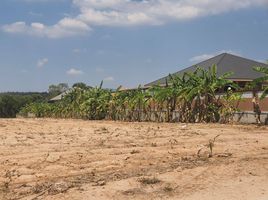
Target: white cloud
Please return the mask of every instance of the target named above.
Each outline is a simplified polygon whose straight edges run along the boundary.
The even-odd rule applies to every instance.
[[[28,25],[24,22],[16,22],[12,24],[2,26],[3,31],[8,33],[23,34],[31,35],[35,36],[53,38],[59,38],[73,36],[78,35],[82,35],[87,33],[91,30],[89,26],[83,22],[76,19],[68,18],[64,18],[61,20],[56,24],[52,26],[47,26],[41,23],[32,23]]]
[[[75,76],[84,74],[84,72],[80,70],[73,68],[70,69],[65,73],[71,76]]]
[[[31,3],[38,3],[53,2],[63,2],[67,0],[14,0],[12,1],[17,1]]]
[[[192,57],[189,61],[192,62],[201,62],[205,60],[209,59],[220,54],[224,53],[228,53],[240,56],[241,54],[237,52],[230,50],[221,50],[223,51],[214,52],[216,53],[204,54]]]
[[[110,82],[115,80],[114,77],[110,76],[105,78],[104,77],[104,81],[110,81]]]
[[[195,56],[190,59],[190,62],[200,62],[211,58],[215,56],[217,54],[204,54],[196,56]]]
[[[38,59],[37,66],[39,68],[41,68],[45,66],[48,62],[49,61],[48,58],[44,58],[39,60]]]
[[[54,25],[49,26],[39,23],[34,23],[27,25],[23,22],[16,22],[12,24],[6,25],[3,28],[4,31],[10,33],[21,33],[52,38],[57,38],[87,34],[91,30],[90,27],[99,26],[126,26],[149,25],[158,25],[165,24],[171,21],[181,21],[193,19],[205,16],[215,15],[236,10],[259,6],[268,6],[268,0],[224,0],[220,1],[214,0],[72,0],[72,4],[78,8],[80,12],[76,17],[65,17]],[[35,0],[26,0],[30,2]],[[39,0],[40,2],[47,0]]]
[[[26,26],[25,22],[15,22],[15,23],[8,25],[4,25],[2,29],[6,32],[11,33],[22,33],[26,32]]]
[[[179,21],[191,19],[209,15],[214,15],[234,10],[241,9],[253,6],[268,5],[267,0],[222,0],[219,4],[219,1],[213,0],[139,0],[141,1],[133,0],[73,0],[73,4],[79,8],[81,13],[76,17],[87,23],[92,25],[115,26],[129,26],[146,24],[155,25],[163,24],[172,21]]]

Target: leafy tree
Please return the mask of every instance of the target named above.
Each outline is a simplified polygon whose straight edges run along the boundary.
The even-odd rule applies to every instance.
[[[86,85],[86,84],[82,82],[77,82],[79,83],[74,83],[72,87],[72,88],[76,88],[85,89],[83,90],[90,88],[90,87]]]
[[[115,120],[126,120],[127,116],[127,111],[128,107],[127,103],[129,98],[130,92],[128,91],[121,91],[121,86],[112,94],[111,95],[111,99],[109,105],[109,112],[108,114],[110,119]]]
[[[193,91],[198,98],[198,99],[202,98],[203,100],[198,102],[199,112],[199,120],[201,121],[210,122],[214,122],[219,120],[219,102],[216,97],[216,93],[219,89],[224,88],[224,86],[232,84],[232,81],[231,81],[227,79],[232,73],[226,73],[219,77],[217,75],[217,67],[218,66],[214,65],[207,70],[201,69],[203,68],[197,68],[197,72],[198,76],[195,76],[194,80],[196,80],[194,87],[190,92],[190,96]],[[200,71],[200,76],[199,74]]]
[[[102,81],[99,87],[97,87],[87,90],[84,95],[85,95],[85,100],[82,104],[81,107],[84,118],[85,117],[89,119],[98,120],[104,119],[107,116],[109,107],[109,103],[111,99],[111,92],[110,90],[102,89],[103,81]]]
[[[228,123],[232,121],[234,116],[235,112],[239,111],[238,107],[239,103],[242,99],[242,93],[234,93],[231,88],[230,90],[227,91],[225,95],[224,94],[221,100],[222,105],[220,110],[221,120],[222,123]]]
[[[15,117],[17,112],[19,108],[19,103],[13,96],[9,96],[8,95],[1,97],[0,102],[0,116],[4,118],[13,117]]]
[[[130,95],[128,101],[131,113],[130,113],[132,117],[130,117],[131,121],[133,118],[134,116],[135,121],[141,121],[142,119],[142,113],[146,113],[148,105],[148,96],[146,92],[141,88],[141,84],[136,90],[132,90],[130,93]]]
[[[255,83],[259,83],[262,84],[268,81],[268,68],[266,67],[254,67],[253,69],[256,71],[264,74],[264,76],[256,79],[254,81]],[[265,98],[268,94],[268,87],[267,85],[264,89],[263,93],[261,97],[261,99]]]
[[[17,116],[16,115],[22,107],[32,102],[41,102],[46,100],[47,94],[48,93],[22,93],[14,92],[12,93],[4,93],[0,94],[0,117],[8,118],[12,118]]]

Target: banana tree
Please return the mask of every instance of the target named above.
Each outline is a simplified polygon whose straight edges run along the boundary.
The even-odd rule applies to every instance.
[[[153,87],[148,91],[152,94],[151,95],[152,103],[154,107],[155,111],[155,117],[156,117],[158,122],[162,121],[162,115],[163,111],[165,111],[169,112],[168,109],[169,111],[168,103],[167,103],[171,95],[170,89],[168,86],[164,87],[162,87],[158,85],[157,85]],[[166,122],[167,120],[167,116],[165,120]]]
[[[192,114],[196,115],[198,117],[194,121],[203,122],[201,121],[209,122],[218,121],[219,119],[218,108],[219,110],[219,102],[216,98],[216,92],[220,89],[229,84],[233,82],[227,79],[232,73],[226,73],[221,76],[217,77],[217,66],[213,65],[207,70],[199,67],[192,73],[186,73],[189,77],[189,81],[191,86],[188,88],[188,92],[187,99],[193,102],[194,105],[192,110]]]
[[[129,95],[129,92],[127,91],[122,91],[120,86],[112,95],[112,97],[109,103],[109,118],[113,120],[121,120],[125,121],[126,120],[127,108],[128,108],[127,99]]]
[[[81,109],[84,117],[89,119],[96,120],[104,119],[107,115],[108,114],[109,104],[111,97],[111,92],[110,90],[102,89],[102,86],[103,82],[101,82],[100,86],[87,90],[86,91],[84,94],[84,100],[82,104],[81,105]]]
[[[253,81],[256,83],[260,83],[262,84],[268,81],[268,68],[266,67],[254,67],[253,69],[256,71],[264,74],[264,76],[256,79]],[[261,99],[265,98],[268,94],[268,87],[267,85],[264,89],[264,90],[261,96]]]
[[[185,73],[181,76],[173,75],[169,75],[169,81],[170,79],[169,86],[169,96],[167,100],[168,102],[168,119],[169,123],[173,119],[172,115],[176,109],[177,107],[180,111],[182,116],[185,109],[186,103],[186,91],[187,91],[189,87],[189,83],[188,82],[189,80],[186,74]]]
[[[148,99],[149,98],[147,92],[142,89],[140,84],[140,87],[139,85],[138,89],[134,90],[132,94],[132,99],[131,97],[130,103],[134,108],[137,114],[137,120],[140,121],[142,120],[142,114],[143,112],[146,116],[147,115]]]
[[[62,108],[62,114],[65,115],[67,116],[65,117],[77,118],[81,118],[82,115],[81,110],[81,105],[84,101],[84,94],[85,90],[77,87],[75,88],[73,88],[72,91],[67,94],[63,99],[62,103],[64,104]]]

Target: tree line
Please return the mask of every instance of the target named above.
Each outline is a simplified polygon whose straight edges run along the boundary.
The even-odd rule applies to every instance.
[[[119,88],[115,91],[102,88],[102,83],[100,86],[93,88],[78,84],[71,89],[64,97],[61,101],[54,103],[33,103],[26,105],[19,114],[24,115],[31,113],[38,117],[73,118],[77,118],[95,120],[108,119],[112,120],[133,121],[160,121],[171,122],[175,120],[182,122],[217,122],[220,120],[226,122],[230,121],[233,115],[237,110],[237,103],[241,98],[241,94],[233,91],[239,90],[238,86],[227,78],[233,73],[227,73],[220,76],[217,75],[217,68],[214,64],[208,70],[198,67],[192,72],[186,72],[181,76],[169,75],[165,85],[156,85],[146,90],[140,86],[134,90],[123,90]],[[267,69],[259,68],[255,68],[256,71],[267,72]],[[268,80],[266,76],[255,82]],[[222,95],[216,95],[221,91],[225,93]],[[266,88],[265,93],[267,93],[268,89]],[[178,115],[173,116],[176,112]]]
[[[49,85],[48,92],[6,92],[0,93],[0,118],[15,118],[16,116],[20,111],[25,106],[33,103],[42,105],[47,102],[53,97],[54,97],[69,89],[69,87],[67,83],[61,83],[57,84]],[[83,83],[79,82],[74,84],[72,87],[79,87],[85,89],[91,88],[90,87]]]
[[[16,115],[21,109],[23,107],[28,104],[32,102],[41,102],[45,100],[48,95],[47,93],[22,93],[16,92],[10,93],[12,92],[8,92],[6,93],[1,93],[0,96],[0,118],[12,118],[16,117]]]

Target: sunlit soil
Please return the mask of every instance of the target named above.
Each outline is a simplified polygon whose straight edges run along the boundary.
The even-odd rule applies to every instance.
[[[0,199],[56,199],[84,200],[119,199],[167,199],[198,200],[202,199],[211,200],[268,200],[268,127],[260,127],[253,125],[192,124],[129,123],[101,121],[64,120],[42,119],[38,120],[32,119],[15,119],[9,120],[1,119],[0,124]],[[219,134],[214,143],[213,139]],[[212,147],[212,156],[210,151]]]

